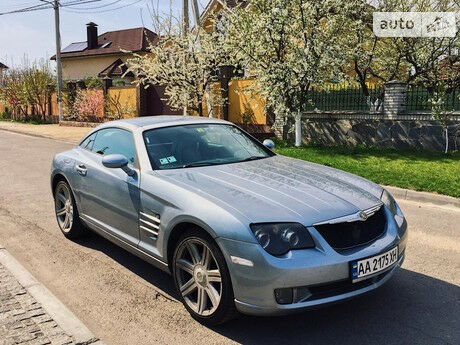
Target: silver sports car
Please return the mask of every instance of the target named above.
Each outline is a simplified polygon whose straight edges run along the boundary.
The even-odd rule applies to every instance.
[[[173,275],[180,299],[193,317],[204,324],[213,325],[227,321],[238,313],[268,315],[292,312],[361,295],[383,285],[403,263],[407,237],[407,223],[400,209],[390,194],[380,186],[357,176],[324,166],[277,155],[271,151],[274,142],[267,140],[262,144],[231,123],[215,119],[178,116],[155,116],[108,122],[94,129],[73,149],[56,155],[52,163],[51,182],[57,220],[65,237],[75,238],[90,229]]]

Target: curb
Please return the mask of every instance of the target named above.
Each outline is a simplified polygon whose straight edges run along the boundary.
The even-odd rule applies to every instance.
[[[0,130],[13,133],[24,135],[27,135],[35,137],[49,139],[56,140],[70,144],[77,144],[79,140],[74,140],[63,138],[58,138],[58,137],[39,134],[13,129],[8,128],[0,127]]]
[[[429,203],[441,206],[448,206],[460,209],[460,199],[458,198],[426,192],[422,192],[390,186],[382,186],[386,189],[397,199],[399,199],[416,202]]]
[[[41,305],[55,322],[69,335],[73,337],[77,345],[104,345],[76,316],[56,297],[43,285],[37,280],[0,244],[0,263],[10,271],[11,273],[34,299]]]

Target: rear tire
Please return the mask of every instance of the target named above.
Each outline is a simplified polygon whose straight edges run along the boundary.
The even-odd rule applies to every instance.
[[[80,220],[74,197],[71,189],[69,185],[66,181],[62,180],[57,183],[54,191],[55,211],[57,221],[60,229],[66,238],[75,239],[85,234],[86,229]]]
[[[175,249],[172,264],[174,281],[179,295],[182,302],[193,318],[204,325],[213,326],[224,323],[234,318],[238,315],[234,301],[234,297],[230,275],[223,255],[214,240],[208,234],[201,230],[196,228],[185,232],[179,239],[178,244]]]

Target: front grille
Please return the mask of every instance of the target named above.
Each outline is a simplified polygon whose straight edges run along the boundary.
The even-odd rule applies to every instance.
[[[365,221],[360,221],[331,224],[324,224],[315,226],[316,229],[323,237],[327,241],[329,245],[335,249],[342,250],[347,249],[366,244],[375,240],[384,234],[387,222],[386,219],[384,207],[382,206],[379,210]]]

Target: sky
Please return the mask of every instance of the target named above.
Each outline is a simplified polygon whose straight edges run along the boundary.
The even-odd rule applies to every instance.
[[[91,22],[98,24],[99,34],[110,31],[144,26],[152,30],[152,21],[147,6],[159,7],[160,11],[165,13],[169,12],[171,2],[173,12],[179,16],[182,7],[181,0],[100,0],[95,2],[72,7],[62,8],[60,13],[62,48],[73,42],[86,41],[86,23]],[[38,11],[4,15],[0,15],[0,61],[9,66],[20,66],[26,58],[30,63],[42,59],[49,59],[56,51],[55,43],[54,12],[51,8]],[[41,0],[0,0],[0,13],[41,4]],[[199,0],[199,6],[202,10],[209,0]],[[61,0],[62,4],[73,0]]]

